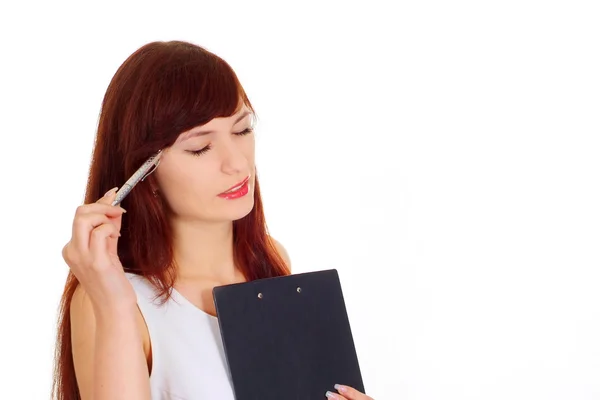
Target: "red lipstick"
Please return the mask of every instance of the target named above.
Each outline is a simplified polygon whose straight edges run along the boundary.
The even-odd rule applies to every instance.
[[[250,176],[249,176],[241,182],[233,186],[226,191],[218,195],[220,197],[226,199],[236,199],[245,196],[248,192],[250,190],[248,189]]]

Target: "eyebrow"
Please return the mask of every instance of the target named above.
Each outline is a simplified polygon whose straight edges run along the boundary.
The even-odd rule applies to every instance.
[[[208,135],[209,134],[217,132],[213,130],[199,130],[197,131],[190,132],[183,138],[182,139],[184,140],[193,137]],[[247,116],[251,114],[251,111],[246,111],[243,113],[235,120],[234,125],[241,121],[242,120]]]

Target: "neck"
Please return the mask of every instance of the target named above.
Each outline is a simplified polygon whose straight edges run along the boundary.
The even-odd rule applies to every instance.
[[[173,247],[177,273],[176,279],[182,281],[209,278],[224,280],[234,279],[236,272],[233,253],[233,222],[209,222],[184,220],[176,218],[171,222],[173,230]]]

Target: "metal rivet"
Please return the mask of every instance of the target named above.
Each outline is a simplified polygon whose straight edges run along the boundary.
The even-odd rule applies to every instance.
[[[258,296],[259,299],[262,299],[263,298],[263,294],[261,293],[259,293]]]
[[[299,286],[297,289],[298,294],[299,293],[301,292],[301,288]]]

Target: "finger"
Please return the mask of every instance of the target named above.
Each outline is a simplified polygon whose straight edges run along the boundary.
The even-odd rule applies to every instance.
[[[120,230],[121,226],[122,215],[127,211],[121,207],[108,204],[98,203],[90,203],[92,204],[81,205],[77,209],[74,221],[74,229],[84,220],[84,216],[92,214],[99,214],[106,215],[113,224]],[[86,227],[90,230],[101,223],[96,222],[93,226]],[[87,243],[90,241],[88,240],[84,242],[82,240],[79,244]],[[89,245],[85,244],[85,249],[87,249]],[[103,223],[107,221],[102,221]]]
[[[90,244],[90,234],[92,230],[104,224],[111,224],[110,220],[106,215],[100,214],[87,214],[79,217],[74,220],[72,230],[73,242],[77,250],[81,252],[88,252]]]
[[[76,216],[84,215],[93,213],[104,214],[113,217],[119,216],[123,214],[126,210],[121,207],[117,206],[113,206],[109,204],[97,203],[92,203],[79,206],[76,211]]]
[[[326,398],[334,400],[348,400],[347,398],[339,394],[329,391],[327,391],[326,394]]]
[[[91,231],[90,238],[90,253],[95,267],[105,267],[112,264],[112,263],[108,249],[108,242],[109,238],[114,238],[118,237],[119,233],[115,226],[111,224],[103,224]]]
[[[122,219],[123,214],[126,213],[126,210],[119,206],[113,206],[109,204],[94,203],[81,206],[82,210],[78,212],[78,216],[94,213],[102,214],[106,215],[115,226],[120,230]]]
[[[339,393],[349,400],[374,400],[365,394],[349,386],[337,384],[334,387]]]

